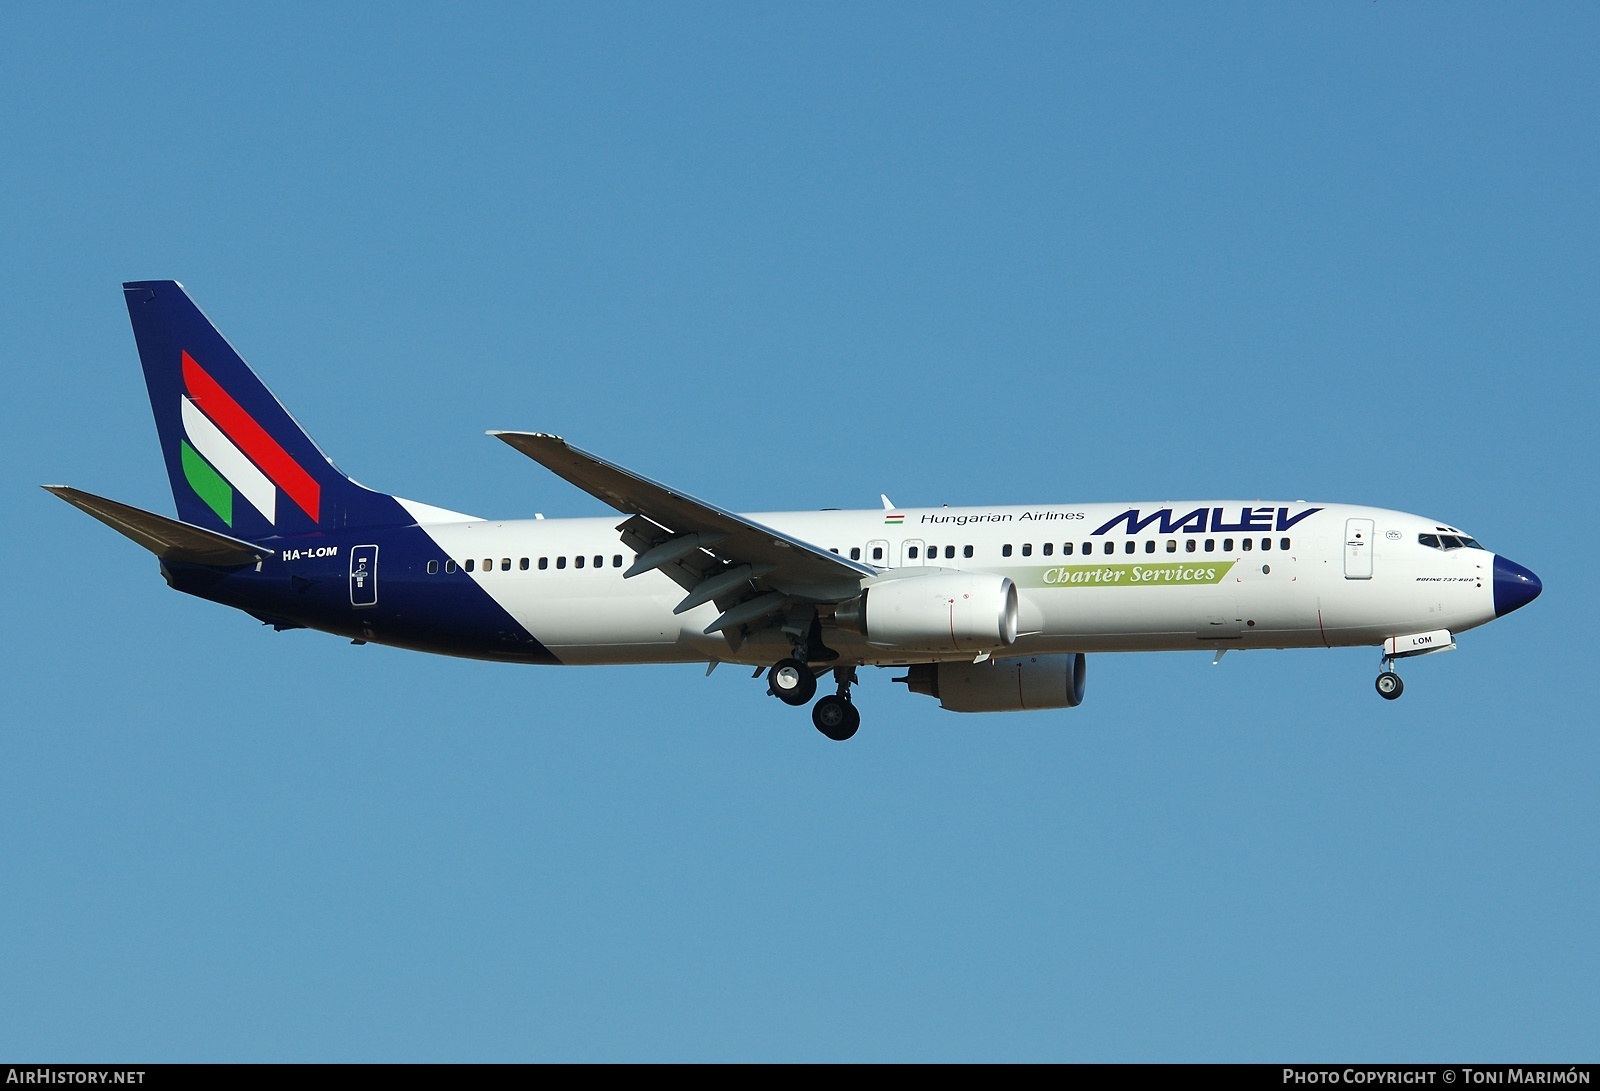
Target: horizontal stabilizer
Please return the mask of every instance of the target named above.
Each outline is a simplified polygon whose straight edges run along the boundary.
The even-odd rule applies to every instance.
[[[263,547],[65,486],[48,485],[43,488],[116,530],[163,560],[221,566],[239,566],[256,563],[275,552]]]

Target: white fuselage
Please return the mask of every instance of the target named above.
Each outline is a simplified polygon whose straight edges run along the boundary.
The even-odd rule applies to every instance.
[[[1078,652],[1378,645],[1391,636],[1437,630],[1462,631],[1494,619],[1493,554],[1479,548],[1435,548],[1421,543],[1422,536],[1459,532],[1417,515],[1361,506],[1274,502],[1207,501],[1059,506],[760,513],[748,519],[879,569],[936,568],[1007,576],[1018,586],[1019,637],[1005,655]],[[685,590],[658,571],[624,579],[634,555],[619,543],[616,518],[437,522],[422,527],[450,563],[470,570],[474,581],[562,662],[576,664],[706,661],[770,663],[783,646],[756,638],[737,643],[703,631],[720,613],[711,602],[674,615]],[[826,638],[844,662],[883,665],[963,657],[878,647],[859,634],[836,628]],[[428,580],[421,571],[400,578]]]

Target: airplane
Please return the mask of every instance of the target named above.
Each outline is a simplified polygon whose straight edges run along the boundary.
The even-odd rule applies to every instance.
[[[122,285],[178,513],[176,520],[62,485],[43,487],[154,553],[169,587],[242,610],[279,631],[306,627],[369,643],[485,660],[535,664],[738,664],[766,677],[769,694],[792,706],[812,704],[821,678],[831,674],[834,691],[814,701],[812,723],[830,740],[850,739],[861,724],[851,693],[863,665],[905,669],[898,682],[956,712],[1074,708],[1084,699],[1087,653],[1204,649],[1221,657],[1232,649],[1381,646],[1377,692],[1390,701],[1402,695],[1399,660],[1454,649],[1455,636],[1525,606],[1543,590],[1539,578],[1452,525],[1392,510],[1332,503],[1221,500],[897,508],[884,495],[881,509],[736,514],[585,452],[554,435],[517,430],[488,433],[621,513],[618,518],[489,520],[369,490],[338,470],[174,280]]]

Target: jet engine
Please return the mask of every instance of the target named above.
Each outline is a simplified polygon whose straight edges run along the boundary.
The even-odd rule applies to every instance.
[[[835,623],[863,634],[871,644],[910,651],[963,652],[979,653],[1007,648],[1016,641],[1018,627],[1018,595],[1012,580],[991,574],[950,572],[890,579],[870,586],[858,597],[836,607]]]
[[[983,663],[941,663],[912,665],[906,676],[895,680],[906,683],[909,690],[938,698],[945,709],[960,712],[1016,711],[1076,707],[1082,700],[1085,692],[1086,660],[1081,653],[991,659]]]

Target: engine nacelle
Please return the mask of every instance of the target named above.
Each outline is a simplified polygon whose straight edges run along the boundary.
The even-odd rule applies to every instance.
[[[871,644],[910,651],[978,653],[1006,648],[1015,642],[1018,629],[1018,597],[1015,585],[1009,578],[985,573],[951,572],[891,579],[869,586],[860,597],[837,607],[836,622],[864,634]]]
[[[1077,707],[1085,693],[1086,661],[1082,653],[1071,653],[994,659],[980,664],[964,663],[915,664],[903,680],[911,691],[939,698],[942,708],[959,712],[1015,711]]]

